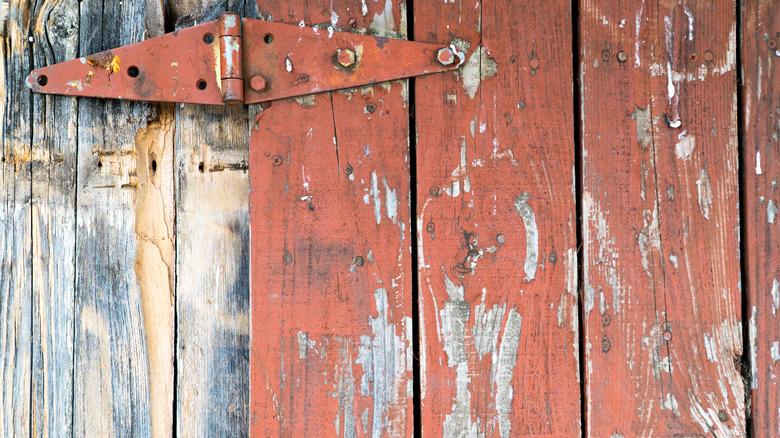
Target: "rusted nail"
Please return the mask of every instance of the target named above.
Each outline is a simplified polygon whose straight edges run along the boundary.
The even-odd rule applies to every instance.
[[[611,318],[610,315],[606,314],[603,314],[601,318],[602,325],[606,327],[607,326],[609,326],[611,322]]]
[[[357,27],[357,20],[354,18],[350,18],[349,23],[350,27],[355,28]]]
[[[426,226],[426,231],[430,233],[433,233],[435,230],[435,225],[433,222],[429,222]]]
[[[455,61],[455,55],[451,48],[446,47],[439,50],[437,54],[437,60],[441,65],[446,66],[453,64]]]
[[[349,176],[350,174],[351,176],[354,170],[353,167],[349,164],[345,167],[345,174]]]
[[[274,166],[278,166],[282,164],[283,162],[283,161],[282,157],[278,155],[274,155],[272,158],[272,162]]]
[[[724,423],[728,421],[728,416],[725,412],[724,410],[720,410],[717,415],[718,415],[719,420]]]
[[[603,52],[602,50],[601,56],[603,61],[608,62],[610,59],[611,55],[609,50],[604,50]]]
[[[440,192],[440,188],[435,186],[434,186],[430,188],[429,193],[430,195],[434,197],[438,197]]]
[[[256,75],[251,78],[251,79],[250,83],[251,87],[254,91],[258,92],[262,91],[266,89],[267,83],[265,79],[260,75]]]
[[[602,342],[602,351],[605,353],[609,351],[610,351],[611,347],[611,340],[610,340],[605,336],[604,335]]]
[[[624,62],[626,61],[628,57],[625,51],[619,51],[617,55],[617,58],[619,62]]]
[[[664,330],[663,336],[664,340],[669,341],[672,339],[672,335],[671,331],[667,330],[665,332]]]
[[[709,62],[713,61],[714,57],[714,55],[711,51],[707,50],[708,51],[705,51],[704,57],[705,61]]]
[[[696,53],[691,53],[689,56],[690,63],[691,62],[697,62],[698,58],[698,57]]]
[[[529,61],[529,65],[532,69],[536,70],[539,66],[539,62],[538,58],[534,58]]]
[[[339,49],[337,53],[338,62],[342,67],[347,68],[352,67],[355,63],[355,54],[353,50],[347,48],[345,49]]]
[[[354,259],[354,265],[360,267],[364,266],[364,260],[362,256],[356,256]]]
[[[372,103],[368,103],[365,107],[365,111],[370,114],[371,114],[375,113],[376,109],[376,104]]]

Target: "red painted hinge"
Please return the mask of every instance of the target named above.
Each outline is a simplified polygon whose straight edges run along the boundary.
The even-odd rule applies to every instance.
[[[35,92],[55,94],[137,100],[178,102],[203,104],[254,103],[352,87],[455,69],[466,57],[453,46],[445,46],[243,18],[234,13],[224,13],[216,20],[127,46],[34,70],[27,79],[27,85]]]

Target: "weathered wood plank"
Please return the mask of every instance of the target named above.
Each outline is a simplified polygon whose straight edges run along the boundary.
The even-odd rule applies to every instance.
[[[158,356],[165,353],[165,338],[172,342],[172,328],[165,327],[170,317],[159,305],[170,302],[172,282],[172,159],[169,109],[138,103],[80,99],[78,115],[77,239],[74,410],[74,435],[163,436],[170,434],[170,426],[163,430],[171,415],[173,405],[168,400],[167,417],[157,415],[173,387],[149,383],[160,382],[159,375],[169,373],[171,359]],[[80,2],[80,55],[88,55],[162,34],[162,2],[105,2],[85,0]],[[120,66],[113,74],[125,74],[121,60],[115,60]]]
[[[25,77],[29,70],[31,54],[28,38],[32,24],[32,5],[26,1],[14,1],[9,7],[3,35],[1,72],[3,79],[0,89],[2,118],[2,156],[0,164],[0,203],[0,223],[2,227],[0,236],[0,325],[0,436],[26,436],[30,435],[32,390],[31,383],[32,349],[32,246],[33,232],[31,228],[32,152],[32,101],[29,92],[17,78]]]
[[[776,377],[780,372],[780,319],[777,314],[780,307],[780,258],[777,253],[780,242],[778,180],[780,176],[780,146],[778,118],[780,114],[780,76],[775,72],[780,65],[780,6],[777,2],[761,0],[749,0],[743,3],[742,16],[742,60],[744,80],[744,97],[743,128],[745,149],[743,158],[745,181],[744,194],[747,259],[746,280],[746,294],[749,323],[750,364],[753,436],[780,436],[780,389]]]
[[[250,155],[252,246],[252,433],[256,436],[411,436],[412,430],[412,352],[409,175],[407,90],[404,81],[370,87],[274,102],[258,113],[253,129]],[[258,9],[261,16],[283,21],[372,32],[381,35],[406,35],[404,5],[390,0],[383,2],[342,1],[301,4],[294,2],[263,3]]]
[[[620,434],[627,436],[743,436],[745,432],[745,396],[739,361],[742,353],[740,295],[736,72],[736,26],[733,2],[622,2],[582,0],[580,18],[583,183],[584,303],[588,435],[597,436]]]
[[[207,107],[196,105],[181,105],[176,108],[177,229],[176,338],[177,371],[176,432],[177,436],[247,436],[249,429],[249,179],[247,168],[249,149],[249,123],[247,106]],[[201,11],[199,2],[180,2],[172,7],[177,15],[169,18],[178,19],[184,14],[189,14],[188,18],[178,24],[186,26],[215,19],[218,14],[227,10],[244,13],[243,1],[218,1]]]
[[[74,311],[76,211],[75,202],[77,131],[77,100],[70,97],[31,95],[33,100],[32,122],[33,130],[32,155],[32,280],[32,381],[31,431],[34,436],[72,436]],[[34,8],[32,25],[34,64],[36,68],[72,59],[77,56],[79,31],[79,16],[78,1],[30,2]],[[18,76],[14,81],[20,84],[25,76]]]
[[[570,4],[564,1],[544,2],[517,2],[472,1],[459,3],[414,2],[415,40],[447,42],[453,40],[470,54],[458,72],[416,79],[417,161],[417,210],[420,277],[420,322],[422,430],[424,436],[579,436],[579,417],[576,223],[573,184],[574,163],[571,28]]]

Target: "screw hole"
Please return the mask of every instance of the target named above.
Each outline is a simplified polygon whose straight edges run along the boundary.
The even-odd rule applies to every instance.
[[[137,66],[130,66],[127,71],[128,76],[132,78],[137,78],[140,72]]]
[[[207,44],[212,44],[214,41],[214,35],[210,33],[206,33],[203,38],[203,41]]]
[[[207,88],[207,84],[205,80],[202,79],[197,82],[197,88],[200,90],[204,90]]]
[[[48,80],[47,76],[43,75],[42,75],[38,77],[37,82],[40,86],[46,86],[48,82]]]
[[[269,44],[273,42],[274,38],[272,34],[266,34],[264,37],[264,42],[267,44]]]

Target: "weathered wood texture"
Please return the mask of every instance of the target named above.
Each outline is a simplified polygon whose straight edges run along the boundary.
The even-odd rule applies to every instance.
[[[422,424],[423,436],[579,436],[579,420],[577,276],[573,122],[571,5],[566,1],[528,2],[469,1],[460,3],[414,2],[415,40],[450,42],[468,50],[466,64],[457,72],[416,79],[417,163],[417,209],[420,288],[419,297]]]
[[[586,404],[588,436],[743,436],[745,432],[745,392],[739,363],[742,352],[740,279],[736,69],[736,22],[733,2],[580,1],[580,70],[582,109],[582,210]]]
[[[72,98],[36,95],[32,96],[33,104],[32,116],[33,134],[31,163],[33,180],[31,217],[32,273],[32,381],[31,432],[33,436],[70,436],[72,432],[73,385],[74,297],[75,285],[76,187],[77,101]],[[78,41],[78,3],[74,1],[43,1],[29,3],[34,7],[32,28],[34,63],[36,67],[71,59],[77,55]]]
[[[275,102],[259,111],[254,122],[250,155],[252,244],[252,432],[254,436],[410,436],[412,432],[412,399],[411,244],[407,90],[405,81]],[[262,2],[258,14],[269,19],[341,29],[365,29],[372,34],[402,36],[406,33],[404,4],[389,0],[385,2]]]
[[[780,258],[776,249],[780,246],[780,229],[778,180],[780,176],[780,126],[777,121],[780,116],[780,76],[776,71],[780,64],[780,6],[776,1],[748,0],[742,5],[742,60],[744,80],[744,108],[743,113],[744,153],[743,157],[745,217],[744,221],[746,240],[746,304],[749,329],[750,360],[753,436],[780,436],[780,387],[777,383],[777,376],[780,372],[780,315]]]
[[[77,249],[74,396],[74,435],[147,435],[164,436],[161,424],[170,424],[170,415],[160,417],[153,408],[162,398],[169,399],[172,357],[158,357],[171,349],[170,303],[172,271],[169,267],[172,260],[172,159],[169,110],[141,103],[80,99],[78,113]],[[80,55],[88,55],[159,35],[163,32],[161,3],[157,2],[104,2],[85,0],[80,3]],[[159,318],[143,317],[152,308]],[[124,73],[120,59],[116,74]],[[169,339],[158,343],[158,336]],[[147,350],[148,340],[154,347]]]
[[[0,262],[2,273],[0,277],[0,316],[2,320],[0,331],[0,396],[0,433],[4,436],[26,436],[30,435],[31,419],[30,408],[32,395],[31,368],[33,351],[32,338],[32,222],[31,218],[32,174],[32,99],[22,85],[14,79],[24,77],[32,60],[32,54],[28,40],[32,24],[31,17],[32,13],[31,6],[25,2],[13,2],[8,11],[8,23],[4,28],[4,43],[1,47],[3,58],[2,68],[3,80],[2,86],[2,156],[0,164],[2,186],[0,216],[2,227]]]
[[[249,293],[249,175],[247,169],[249,149],[249,123],[247,106],[209,107],[198,105],[181,105],[177,107],[176,150],[177,187],[176,244],[177,251],[176,264],[177,277],[176,296],[176,350],[177,364],[176,401],[176,436],[246,436],[249,432]],[[242,1],[217,2],[202,12],[198,6],[178,5],[178,12],[191,14],[178,25],[188,26],[215,19],[219,13],[228,10],[253,17],[254,1],[250,0],[246,11]]]

